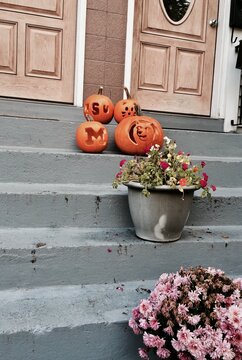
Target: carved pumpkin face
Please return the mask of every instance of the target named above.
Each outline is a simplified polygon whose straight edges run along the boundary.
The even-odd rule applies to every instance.
[[[76,133],[76,143],[79,148],[85,152],[95,153],[99,153],[101,152],[107,147],[108,143],[108,134],[107,130],[104,125],[103,126],[100,122],[92,121],[88,121],[83,123],[77,128]]]
[[[115,142],[118,148],[123,152],[127,154],[136,155],[145,155],[148,147],[153,145],[158,144],[162,147],[164,134],[162,128],[159,122],[152,118],[145,116],[132,116],[134,117],[129,117],[121,121],[118,125],[115,130]]]
[[[114,106],[110,98],[104,95],[102,95],[102,87],[100,87],[98,93],[99,94],[89,96],[84,102],[84,106],[83,111],[84,111],[84,115],[88,120],[88,115],[92,117],[94,121],[97,121],[105,124],[109,123],[112,119],[113,118]]]
[[[130,94],[127,88],[125,87],[124,89],[126,93],[127,97],[126,101],[125,99],[119,101],[115,104],[114,111],[114,117],[117,123],[118,123],[124,119],[124,118],[137,115],[136,113],[136,109],[135,108],[137,104],[137,102],[136,100],[131,98]]]

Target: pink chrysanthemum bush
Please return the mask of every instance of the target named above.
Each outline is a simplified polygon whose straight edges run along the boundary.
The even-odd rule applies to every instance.
[[[140,358],[149,359],[149,354],[154,353],[156,358],[164,359],[197,360],[213,359],[218,360],[242,360],[242,279],[231,280],[223,271],[212,268],[195,267],[186,270],[182,268],[176,273],[162,274],[154,289],[147,299],[143,299],[137,307],[132,310],[132,317],[129,323],[135,334],[142,334],[144,347],[139,349]]]

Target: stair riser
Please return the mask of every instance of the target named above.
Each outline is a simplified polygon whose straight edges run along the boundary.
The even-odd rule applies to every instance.
[[[122,159],[131,157],[123,155],[113,155],[104,154],[100,155],[86,154],[64,154],[20,152],[14,151],[0,152],[0,160],[1,176],[0,178],[2,182],[22,182],[45,183],[74,183],[78,184],[83,183],[112,183],[116,173],[119,171],[119,163]],[[237,162],[217,161],[206,161],[207,165],[204,169],[209,175],[211,182],[221,187],[240,187],[242,176],[242,160]],[[193,162],[199,164],[199,160]]]
[[[213,235],[207,235],[206,240],[196,236],[187,240],[180,240],[174,243],[165,244],[145,242],[140,240],[135,241],[123,242],[122,237],[116,239],[116,243],[112,242],[110,245],[106,242],[94,244],[81,245],[76,247],[69,247],[70,240],[66,239],[66,247],[52,247],[45,238],[41,239],[48,247],[27,249],[0,249],[0,269],[1,277],[0,290],[17,287],[30,288],[44,286],[112,283],[117,282],[117,287],[121,282],[141,280],[158,279],[162,272],[175,272],[182,266],[187,267],[201,265],[224,269],[227,275],[237,275],[242,274],[241,252],[242,244],[242,236],[240,241],[231,241],[223,232],[219,240],[214,240]],[[183,238],[188,236],[184,232]]]
[[[134,334],[128,326],[126,321],[108,324],[92,324],[73,328],[71,327],[54,329],[50,332],[46,332],[42,334],[35,334],[24,332],[8,335],[0,335],[0,358],[6,360],[52,360],[56,359],[61,360],[121,360],[138,360],[138,348],[141,347],[141,338]]]
[[[119,172],[119,162],[124,159],[124,155],[105,155],[81,154],[77,153],[71,154],[26,153],[14,151],[15,152],[0,152],[0,162],[1,174],[0,178],[2,182],[21,182],[44,183],[72,183],[76,184],[87,183],[109,183],[111,184],[117,172]]]
[[[108,228],[133,227],[128,208],[128,201],[126,195],[105,195],[97,196],[89,194],[85,195],[81,194],[52,194],[45,193],[41,194],[0,194],[0,227],[67,227],[93,227]],[[211,203],[206,199],[196,198],[193,205],[187,225],[241,225],[242,201],[242,197],[235,198],[214,198]]]
[[[128,209],[127,195],[106,195],[100,196],[76,194],[52,194],[44,193],[39,195],[29,194],[0,194],[0,227],[67,227],[93,227],[110,228],[131,227],[132,223]],[[242,201],[242,197],[236,198],[215,198],[211,203],[205,199],[195,198],[194,202],[187,225],[241,225]]]
[[[58,121],[54,115],[54,120],[49,120],[14,118],[1,116],[1,124],[0,141],[1,145],[12,146],[21,146],[45,148],[50,148],[67,149],[71,150],[76,149],[75,138],[76,129],[84,120],[81,111],[76,111],[76,115],[68,116]],[[194,155],[205,156],[233,156],[238,157],[242,156],[242,147],[241,134],[230,134],[189,131],[164,129],[165,135],[176,140],[178,148],[186,152],[189,152]],[[108,150],[112,150],[116,149],[114,142],[114,132],[117,125],[113,119],[110,124],[106,125],[108,130],[109,138]]]

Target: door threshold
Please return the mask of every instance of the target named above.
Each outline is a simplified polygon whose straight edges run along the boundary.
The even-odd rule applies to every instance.
[[[35,101],[36,100],[6,98],[0,97],[0,116],[13,117],[18,118],[39,119],[60,121],[63,120],[79,121],[80,122],[83,118],[83,113],[81,108],[71,104],[51,102]]]
[[[155,118],[160,122],[162,127],[169,129],[190,130],[198,131],[213,132],[224,132],[224,119],[218,119],[209,117],[190,114],[167,113],[147,111],[143,111],[144,115]]]

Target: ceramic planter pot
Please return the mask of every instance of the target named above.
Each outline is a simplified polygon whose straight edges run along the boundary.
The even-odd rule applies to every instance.
[[[184,227],[188,219],[193,199],[194,191],[197,189],[193,186],[184,188],[184,195],[177,189],[172,189],[168,186],[158,186],[150,190],[150,195],[146,198],[142,193],[143,186],[138,183],[132,182],[127,184],[128,190],[128,199],[131,217],[135,228],[136,235],[140,238],[151,241],[160,242],[170,242],[178,240],[181,236]]]

